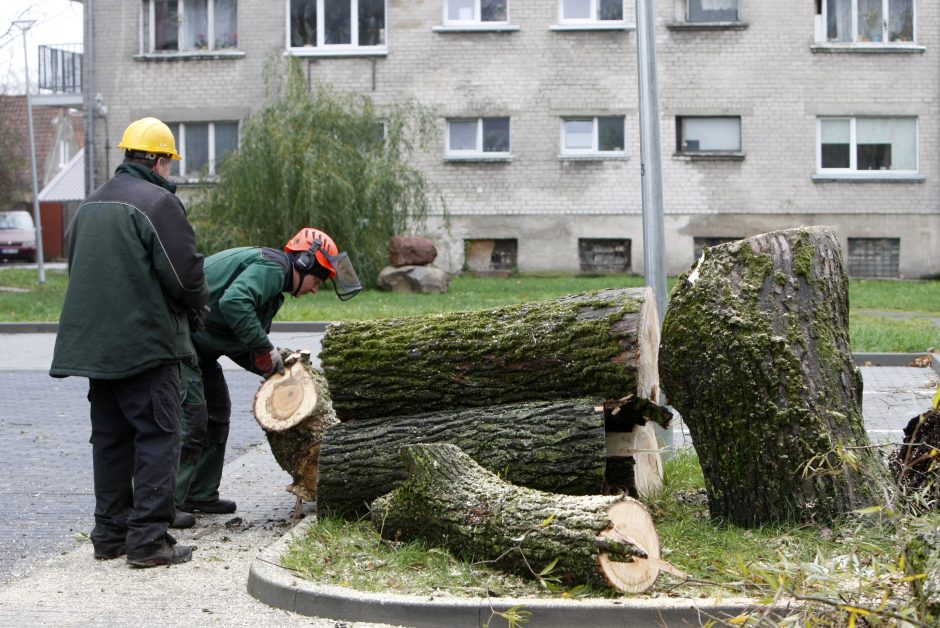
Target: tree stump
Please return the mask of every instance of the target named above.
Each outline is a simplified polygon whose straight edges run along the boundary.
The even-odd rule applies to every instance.
[[[449,444],[406,445],[401,451],[408,477],[399,489],[372,502],[372,520],[384,538],[395,540],[426,539],[430,544],[443,546],[477,560],[489,560],[508,571],[532,577],[557,560],[549,575],[569,584],[589,583],[607,586],[630,592],[645,591],[655,581],[660,569],[658,534],[650,516],[642,504],[628,497],[559,495],[516,486],[503,481],[477,464],[455,445]]]
[[[925,521],[925,525],[906,542],[904,552],[906,573],[912,576],[923,576],[912,579],[912,585],[915,596],[924,606],[930,617],[924,619],[932,619],[940,623],[940,518],[934,517]]]
[[[940,410],[932,409],[911,419],[904,429],[904,443],[892,457],[890,467],[900,490],[915,507],[926,506],[940,511]]]
[[[769,233],[707,249],[692,271],[681,277],[673,293],[663,326],[660,371],[664,390],[689,427],[703,469],[711,516],[748,527],[779,521],[810,521],[829,522],[852,509],[891,501],[887,469],[871,445],[864,428],[861,409],[862,379],[852,360],[849,343],[847,279],[843,271],[840,248],[832,231],[826,227],[808,227]]]
[[[322,342],[321,361],[338,418],[344,420],[417,414],[438,410],[590,396],[616,399],[632,393],[655,399],[658,392],[655,355],[658,350],[658,320],[651,292],[647,289],[611,289],[548,301],[488,309],[405,318],[343,322],[329,326]],[[649,390],[637,391],[641,380]]]
[[[310,355],[307,351],[290,355],[285,361],[286,371],[284,375],[275,374],[263,382],[255,397],[253,409],[256,420],[264,431],[274,456],[280,466],[291,475],[293,482],[286,488],[300,499],[310,501],[317,500],[316,492],[319,460],[323,433],[326,428],[338,422],[333,411],[326,382],[322,375],[314,370],[310,362]]]

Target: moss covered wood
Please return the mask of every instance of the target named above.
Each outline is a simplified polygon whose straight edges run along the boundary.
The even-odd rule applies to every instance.
[[[276,374],[264,381],[256,394],[253,409],[257,421],[264,431],[274,456],[280,466],[292,476],[292,483],[286,488],[300,499],[310,501],[316,500],[318,465],[324,429],[338,422],[333,411],[326,382],[322,375],[312,368],[308,352],[290,355],[286,361],[287,367],[284,375]]]
[[[924,617],[928,617],[940,625],[940,516],[936,516],[926,519],[922,529],[918,530],[905,545],[905,568],[907,573],[914,577],[912,581],[914,592],[918,600],[924,607]]]
[[[599,398],[619,398],[637,392],[638,380],[656,373],[655,356],[659,342],[650,343],[643,329],[654,328],[655,306],[646,289],[611,289],[553,300],[489,309],[405,318],[347,322],[331,325],[322,342],[321,361],[339,420],[414,414],[436,410],[494,405],[526,401],[572,398],[595,395]]]
[[[475,560],[492,560],[502,569],[530,577],[557,562],[548,575],[559,578],[568,585],[587,583],[614,587],[626,591],[643,591],[653,584],[659,572],[659,539],[651,518],[642,504],[628,497],[559,495],[511,485],[485,470],[455,445],[449,444],[407,445],[400,450],[408,476],[401,487],[373,502],[371,516],[384,538],[396,540],[425,539],[430,545],[443,546]]]
[[[870,444],[861,413],[862,379],[852,360],[848,334],[848,297],[839,244],[828,227],[809,227],[769,233],[707,249],[693,270],[679,279],[663,323],[660,372],[663,389],[688,426],[703,469],[711,516],[749,527],[775,521],[831,521],[853,508],[887,502],[887,469]]]
[[[486,469],[515,484],[552,492],[579,495],[600,493],[604,489],[605,469],[605,414],[596,410],[594,399],[549,402],[533,402],[429,413],[408,416],[347,421],[333,426],[325,432],[319,460],[317,498],[319,510],[356,515],[364,513],[374,499],[396,488],[406,476],[399,452],[403,445],[422,443],[454,443]]]

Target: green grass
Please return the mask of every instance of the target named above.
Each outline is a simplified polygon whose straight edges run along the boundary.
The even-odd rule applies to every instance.
[[[444,294],[406,294],[367,290],[350,301],[340,302],[328,288],[316,295],[297,299],[289,298],[277,317],[278,321],[338,321],[410,316],[493,307],[554,298],[569,294],[611,287],[642,287],[644,279],[637,275],[616,274],[597,276],[569,275],[547,276],[512,276],[508,278],[483,278],[459,275],[453,277],[450,290]],[[940,319],[940,281],[850,280],[850,332],[853,350],[857,352],[921,352],[940,346],[940,327],[935,319]],[[67,283],[67,274],[62,271],[47,271],[45,284],[37,285],[36,271],[13,267],[0,267],[0,322],[41,322],[58,320]],[[901,318],[889,316],[893,311],[912,312]]]
[[[707,510],[702,472],[693,450],[681,450],[665,462],[665,483],[660,497],[644,501],[655,521],[661,543],[663,558],[691,576],[687,583],[663,572],[650,590],[640,596],[680,596],[689,597],[741,595],[763,596],[765,585],[755,574],[764,575],[790,569],[787,578],[799,581],[813,576],[812,562],[823,564],[853,553],[863,565],[875,560],[895,561],[900,549],[897,530],[874,515],[831,530],[814,526],[766,526],[754,530],[713,522]],[[306,536],[293,543],[281,563],[311,581],[369,591],[387,591],[415,595],[447,595],[459,597],[637,597],[610,589],[580,587],[572,589],[506,574],[485,563],[462,559],[441,548],[429,548],[421,542],[397,543],[384,541],[368,520],[350,522],[327,516],[311,524]]]

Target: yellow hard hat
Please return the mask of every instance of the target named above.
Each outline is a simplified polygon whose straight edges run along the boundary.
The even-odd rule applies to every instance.
[[[174,161],[181,159],[176,150],[175,139],[169,127],[161,121],[152,117],[147,117],[132,122],[126,129],[118,146],[120,148],[156,155],[170,155]]]

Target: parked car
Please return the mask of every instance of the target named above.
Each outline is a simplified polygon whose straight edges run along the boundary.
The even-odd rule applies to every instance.
[[[27,211],[18,210],[0,211],[0,260],[4,261],[19,260],[35,262],[37,250],[36,245],[36,231],[32,217]]]

